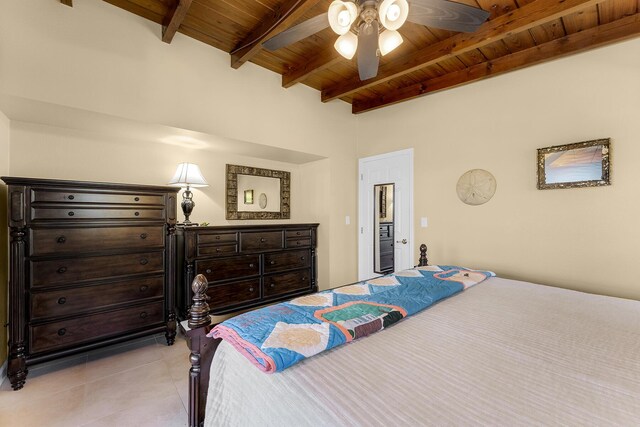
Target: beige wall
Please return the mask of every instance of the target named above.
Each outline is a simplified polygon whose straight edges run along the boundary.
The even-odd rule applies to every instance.
[[[631,273],[637,265],[637,243],[640,239],[640,229],[638,225],[640,168],[640,55],[629,54],[640,50],[640,40],[635,40],[512,73],[359,116],[359,157],[410,147],[415,147],[415,246],[427,242],[433,262],[458,264],[495,270],[499,275],[602,294],[640,299],[640,285]],[[606,137],[612,138],[612,187],[540,191],[536,189],[536,148]],[[497,193],[487,205],[467,206],[458,200],[455,189],[458,177],[471,168],[484,168],[497,178]],[[429,228],[419,228],[421,216],[428,216]]]
[[[49,177],[163,184],[171,177],[178,161],[198,162],[212,187],[194,192],[197,204],[193,220],[207,220],[213,225],[226,223],[223,213],[224,164],[233,162],[291,170],[293,174],[292,221],[316,221],[321,223],[319,234],[319,285],[324,288],[354,280],[356,276],[356,225],[345,226],[344,215],[356,215],[356,175],[355,118],[350,115],[348,105],[341,102],[321,104],[316,91],[300,85],[288,90],[281,88],[278,75],[249,63],[236,71],[229,67],[229,55],[178,33],[171,46],[160,41],[161,27],[99,0],[86,0],[68,8],[56,2],[3,2],[3,12],[0,16],[0,94],[124,118],[134,121],[176,127],[219,137],[303,152],[326,158],[322,161],[299,165],[240,157],[231,149],[226,153],[184,149],[153,141],[114,139],[84,123],[54,127],[19,122],[12,126],[12,174]]]
[[[7,205],[6,200],[7,188],[0,180],[0,368],[6,360],[7,356],[7,330],[4,326],[7,322],[7,294],[8,272],[8,257],[7,214]],[[0,176],[4,176],[9,174],[9,154],[10,120],[0,111]]]

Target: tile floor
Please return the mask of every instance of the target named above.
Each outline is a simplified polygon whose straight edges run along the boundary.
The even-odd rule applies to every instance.
[[[187,425],[189,351],[183,338],[177,337],[174,346],[167,346],[163,334],[128,342],[34,366],[29,371],[25,387],[17,392],[12,391],[7,378],[0,387],[0,426],[18,426],[22,427],[39,426],[131,426],[178,427]]]

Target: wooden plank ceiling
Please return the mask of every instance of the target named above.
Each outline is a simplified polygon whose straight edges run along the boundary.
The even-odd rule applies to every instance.
[[[286,88],[298,83],[305,84],[320,91],[322,102],[339,99],[352,104],[352,113],[360,113],[484,79],[531,65],[634,37],[640,35],[640,0],[457,0],[490,12],[490,18],[474,33],[455,33],[406,22],[400,30],[405,41],[399,48],[381,58],[378,76],[365,82],[359,81],[355,59],[350,61],[343,58],[332,48],[337,36],[328,28],[290,46],[271,52],[262,48],[260,43],[296,24],[327,11],[331,0],[104,0],[112,4],[164,26],[159,38],[170,44],[176,31],[229,53],[231,66],[237,68],[249,61],[282,75],[282,85]],[[67,5],[71,0],[60,0]]]

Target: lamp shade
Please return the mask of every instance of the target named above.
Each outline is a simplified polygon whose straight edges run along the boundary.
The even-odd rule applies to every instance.
[[[331,27],[334,32],[339,35],[345,34],[350,30],[351,26],[358,16],[358,8],[355,3],[348,1],[335,0],[329,5],[328,15],[328,19]]]
[[[388,30],[397,30],[404,24],[408,16],[409,6],[406,0],[383,0],[379,7],[379,19],[381,24]]]
[[[334,45],[335,49],[345,58],[349,60],[352,59],[356,52],[358,44],[358,39],[356,35],[351,32],[347,32],[347,33],[340,36],[336,41]]]
[[[403,42],[403,38],[399,32],[391,30],[384,30],[379,36],[379,46],[380,54],[383,56],[392,51],[399,46]]]
[[[209,185],[203,176],[198,165],[190,163],[180,163],[177,168],[175,174],[167,185],[184,187],[188,186],[195,187],[205,187]]]

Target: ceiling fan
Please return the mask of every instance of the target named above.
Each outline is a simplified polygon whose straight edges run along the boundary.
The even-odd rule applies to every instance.
[[[334,45],[339,54],[350,60],[357,53],[357,62],[360,80],[366,80],[374,77],[378,74],[379,57],[391,52],[404,41],[398,30],[407,21],[431,27],[460,32],[474,32],[488,18],[489,13],[479,8],[447,0],[334,0],[329,7],[328,12],[307,20],[279,34],[263,43],[263,47],[272,51],[285,47],[314,34],[330,26],[339,36]]]

